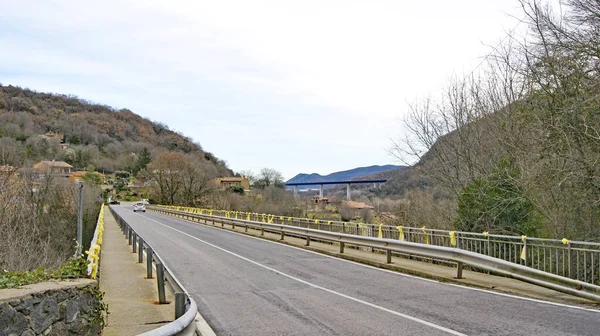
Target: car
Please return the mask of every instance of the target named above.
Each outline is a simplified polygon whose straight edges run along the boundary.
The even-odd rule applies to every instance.
[[[146,207],[144,203],[138,202],[133,205],[133,211],[135,212],[140,211],[144,212],[146,211]]]
[[[120,205],[120,201],[116,200],[112,200],[111,199],[110,204]]]

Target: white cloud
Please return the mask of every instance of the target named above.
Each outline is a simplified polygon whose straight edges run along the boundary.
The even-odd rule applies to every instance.
[[[0,43],[7,52],[0,53],[0,82],[17,84],[39,90],[75,94],[101,103],[128,108],[151,119],[163,121],[199,141],[207,149],[228,161],[234,169],[269,166],[281,169],[288,178],[301,171],[318,171],[322,173],[363,165],[393,161],[385,152],[399,125],[397,121],[406,109],[406,102],[438,91],[451,74],[471,71],[490,49],[484,44],[496,44],[517,22],[507,14],[517,14],[518,2],[502,0],[410,1],[385,0],[271,1],[121,1],[109,0],[95,3],[76,1],[3,2],[0,14]]]

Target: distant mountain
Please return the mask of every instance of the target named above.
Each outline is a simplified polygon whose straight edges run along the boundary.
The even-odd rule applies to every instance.
[[[297,175],[286,182],[287,183],[314,183],[340,181],[352,180],[396,170],[404,167],[405,166],[391,165],[385,165],[381,166],[375,165],[374,166],[362,167],[344,171],[336,172],[324,176],[315,173],[309,174],[302,173]]]

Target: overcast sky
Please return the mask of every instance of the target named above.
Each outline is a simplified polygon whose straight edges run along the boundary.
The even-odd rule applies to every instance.
[[[232,170],[276,168],[288,179],[301,172],[326,174],[336,171],[377,164],[400,164],[386,152],[402,131],[402,119],[407,110],[407,103],[431,95],[436,96],[451,75],[470,73],[490,51],[517,23],[516,17],[521,17],[518,0],[431,0],[427,1],[377,0],[172,1],[54,1],[0,0],[0,83],[26,87],[37,91],[69,94],[117,108],[127,108],[144,117],[161,122],[199,142],[204,149],[227,161]]]

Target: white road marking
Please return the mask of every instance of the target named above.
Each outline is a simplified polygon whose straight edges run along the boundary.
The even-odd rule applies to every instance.
[[[229,230],[211,226],[207,224],[204,227],[230,233],[271,243],[291,248],[325,257],[334,259],[340,261],[351,263],[359,266],[393,274],[395,275],[436,283],[441,285],[445,285],[475,291],[506,297],[527,301],[550,305],[567,308],[600,313],[600,309],[589,308],[538,299],[526,297],[505,293],[462,285],[424,278],[395,271],[364,264],[354,261],[336,257],[310,250],[304,249],[300,247],[284,244],[278,242],[249,235]],[[167,215],[162,215],[179,220],[197,224],[201,224],[201,223],[185,219],[175,217]]]
[[[198,241],[248,262],[273,272],[309,286],[342,297],[389,313],[442,331],[454,335],[466,336],[467,335],[457,331],[437,325],[433,323],[408,315],[356,298],[312,283],[282,272],[273,268],[252,260],[228,250],[198,238],[185,232],[178,230],[153,219],[140,214],[143,217],[169,229],[180,233]]]

